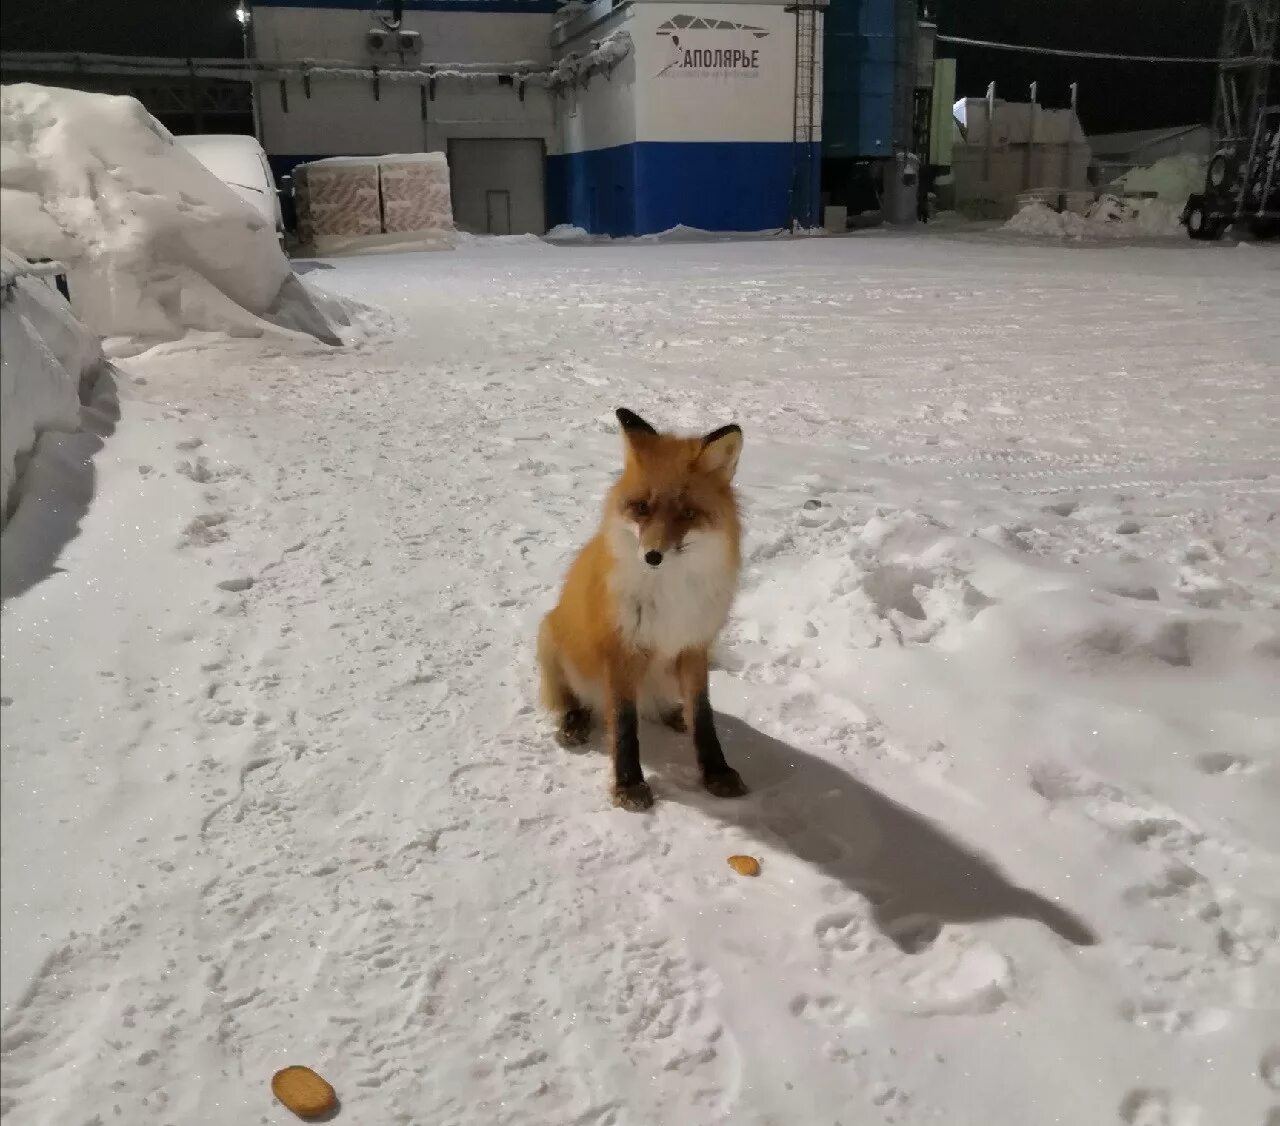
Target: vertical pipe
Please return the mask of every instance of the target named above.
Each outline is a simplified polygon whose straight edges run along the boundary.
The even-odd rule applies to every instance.
[[[1069,86],[1070,98],[1071,119],[1068,123],[1068,131],[1066,143],[1064,147],[1064,174],[1062,180],[1065,188],[1070,188],[1072,171],[1071,166],[1071,160],[1074,142],[1074,133],[1078,118],[1077,112],[1078,102],[1078,83],[1073,81]]]
[[[996,83],[992,80],[988,86],[986,94],[986,136],[984,178],[990,186],[993,174],[994,113],[996,96]]]
[[[243,54],[246,62],[256,61],[256,30],[254,25],[252,4],[244,5],[245,17],[241,20]],[[251,110],[255,138],[266,151],[266,141],[255,69],[251,67],[250,96]]]
[[[1031,81],[1029,93],[1027,142],[1027,151],[1025,164],[1024,185],[1024,190],[1031,190],[1034,185],[1034,158],[1036,142],[1036,131],[1038,112],[1038,82]]]
[[[799,105],[801,65],[800,55],[801,29],[800,23],[802,16],[799,4],[795,9],[794,63],[793,86],[793,133],[791,151],[791,182],[788,203],[788,231],[794,233],[797,224],[796,199],[799,172],[798,157],[798,135],[799,123],[797,115]]]

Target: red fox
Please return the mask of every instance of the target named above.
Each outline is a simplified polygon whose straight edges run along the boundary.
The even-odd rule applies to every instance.
[[[649,808],[654,800],[640,763],[638,719],[641,713],[691,735],[704,785],[714,796],[737,797],[748,792],[739,775],[726,761],[717,735],[708,694],[708,652],[726,621],[736,589],[740,566],[740,519],[732,484],[743,442],[741,429],[732,423],[697,439],[660,433],[632,411],[618,409],[625,454],[623,472],[607,497],[599,530],[570,566],[558,604],[542,622],[538,640],[542,703],[558,720],[557,741],[568,748],[588,741],[595,717],[603,719],[612,751],[614,804],[633,811]]]

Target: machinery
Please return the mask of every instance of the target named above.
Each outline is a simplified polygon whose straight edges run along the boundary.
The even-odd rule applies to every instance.
[[[1219,49],[1219,66],[1213,125],[1215,152],[1208,165],[1204,190],[1189,197],[1182,218],[1192,239],[1217,240],[1232,223],[1247,223],[1258,238],[1273,235],[1280,229],[1280,104],[1276,60],[1277,31],[1280,26],[1280,0],[1227,0],[1223,34]]]

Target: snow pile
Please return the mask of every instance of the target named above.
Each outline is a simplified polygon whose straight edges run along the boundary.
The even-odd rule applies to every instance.
[[[599,238],[608,238],[608,236],[596,236],[582,228],[572,224],[562,223],[550,229],[543,237],[546,241],[556,243],[574,243],[589,242]]]
[[[1091,239],[1116,239],[1175,236],[1183,233],[1180,221],[1182,207],[1161,199],[1122,199],[1113,195],[1103,195],[1090,206],[1084,215],[1068,211],[1058,212],[1039,202],[1028,203],[1004,224],[1004,230],[1023,235],[1052,238]]]
[[[1192,154],[1183,154],[1160,159],[1151,165],[1133,169],[1114,180],[1113,186],[1128,194],[1153,194],[1160,200],[1181,209],[1189,195],[1203,190],[1207,162],[1204,157]]]
[[[283,227],[279,198],[266,156],[255,137],[242,135],[187,135],[175,139],[181,146],[191,153],[223,183],[229,186],[279,232]]]
[[[1023,206],[1015,215],[1006,222],[1003,229],[1015,233],[1032,236],[1049,237],[1081,237],[1084,226],[1083,217],[1071,212],[1058,212],[1040,202],[1033,202]]]
[[[13,253],[4,250],[0,270],[0,525],[10,513],[14,487],[41,434],[50,430],[73,431],[79,427],[81,390],[102,359],[97,340],[78,323],[60,294]]]
[[[20,84],[5,87],[0,95],[4,245],[29,258],[54,258],[67,264],[72,304],[81,321],[104,338],[113,354],[180,338],[191,330],[258,336],[272,325],[338,343],[306,291],[293,276],[271,225],[188,152],[134,99]]]

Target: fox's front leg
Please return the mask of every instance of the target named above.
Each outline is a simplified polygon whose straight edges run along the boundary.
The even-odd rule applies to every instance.
[[[642,811],[653,805],[653,793],[644,778],[640,759],[639,724],[635,685],[637,678],[616,670],[608,683],[607,734],[612,753],[613,778],[612,795],[614,804],[629,811]]]
[[[683,652],[678,662],[678,674],[683,700],[685,724],[691,734],[704,788],[717,797],[739,797],[749,792],[738,772],[727,764],[716,730],[709,696],[708,658],[705,650]]]

